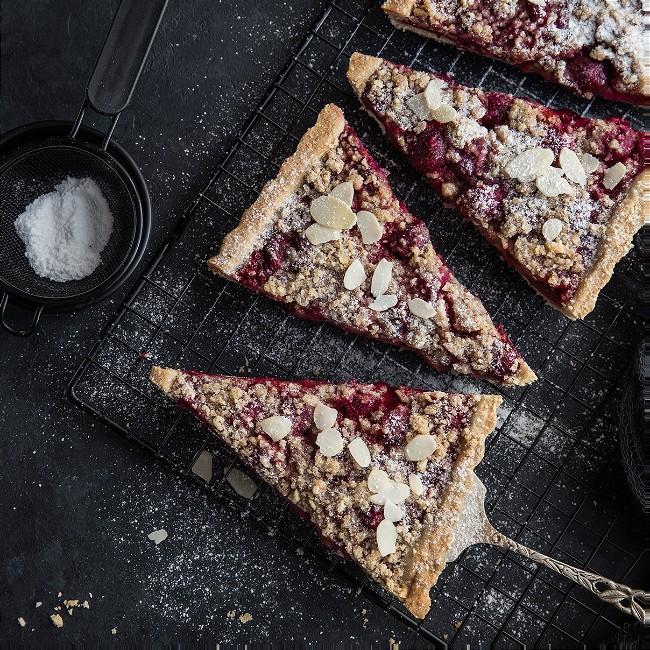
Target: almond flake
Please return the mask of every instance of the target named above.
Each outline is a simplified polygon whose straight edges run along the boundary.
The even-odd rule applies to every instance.
[[[320,196],[312,201],[310,207],[310,213],[314,220],[322,226],[333,229],[351,229],[356,223],[356,217],[348,205],[339,199],[328,196]]]
[[[336,422],[338,414],[337,410],[319,402],[316,406],[314,410],[313,418],[315,426],[320,430],[327,429],[333,427]]]
[[[407,106],[415,113],[419,120],[426,120],[430,119],[430,111],[425,98],[425,93],[420,93],[409,98],[406,102]]]
[[[581,159],[581,163],[584,170],[586,174],[590,174],[596,171],[600,167],[600,163],[598,159],[589,153],[584,153]]]
[[[328,428],[321,431],[316,438],[316,442],[322,455],[328,457],[332,457],[340,453],[344,447],[344,442],[339,430]]]
[[[542,194],[549,197],[555,197],[561,194],[573,194],[573,191],[567,180],[562,175],[562,170],[550,166],[543,175],[537,177],[536,182],[537,187]]]
[[[442,103],[437,109],[430,111],[431,118],[440,123],[447,123],[455,120],[457,116],[457,112],[455,108],[447,104]]]
[[[257,484],[245,473],[233,467],[226,475],[226,479],[235,492],[239,495],[247,499],[251,499],[257,490]]]
[[[50,618],[55,627],[60,628],[62,628],[64,624],[63,619],[60,614],[52,614],[54,615],[50,615]]]
[[[373,213],[366,211],[361,211],[357,213],[357,224],[361,233],[363,244],[371,244],[379,241],[383,235],[383,227],[379,222]]]
[[[350,290],[354,290],[361,286],[366,280],[366,274],[362,264],[359,259],[355,259],[350,265],[345,272],[343,282],[345,289]]]
[[[412,493],[417,496],[420,496],[424,493],[425,489],[420,476],[416,474],[410,474],[408,478],[409,486]]]
[[[621,181],[627,172],[625,165],[618,161],[615,165],[605,170],[603,178],[603,184],[606,189],[611,190]]]
[[[387,310],[393,307],[397,304],[397,296],[393,295],[382,295],[377,297],[373,302],[369,304],[369,308],[373,310],[378,312],[382,312]]]
[[[152,532],[148,534],[147,538],[154,542],[156,546],[163,542],[168,536],[167,531],[163,529],[159,529]]]
[[[554,153],[551,149],[539,147],[534,147],[519,154],[508,163],[506,167],[506,171],[509,176],[522,182],[526,182],[534,180],[539,176],[545,173],[552,163],[554,159]]]
[[[583,186],[586,184],[586,176],[585,171],[577,155],[573,150],[566,148],[562,148],[560,152],[559,159],[560,165],[564,172],[567,178]]]
[[[555,240],[559,236],[561,232],[563,227],[563,223],[558,219],[553,218],[548,220],[543,224],[542,229],[542,234],[545,240],[550,242]]]
[[[436,313],[436,309],[431,303],[418,298],[414,298],[408,301],[408,306],[411,313],[416,316],[423,319],[431,319]]]
[[[368,487],[371,492],[376,493],[380,492],[383,489],[388,486],[391,481],[387,474],[384,470],[378,469],[372,469],[369,474],[367,480]]]
[[[369,466],[371,461],[371,455],[367,445],[362,438],[357,437],[348,444],[348,449],[353,459],[360,467],[365,468]]]
[[[280,416],[272,416],[262,420],[258,423],[261,430],[269,436],[272,440],[276,442],[288,435],[291,429],[291,422],[288,417]]]
[[[427,459],[433,454],[437,447],[437,440],[431,435],[425,434],[423,435],[417,435],[409,441],[405,448],[405,456],[408,461],[418,461]]]
[[[430,80],[424,92],[425,104],[430,111],[434,111],[440,107],[442,102],[441,90],[446,87],[446,83],[440,79],[435,78]]]
[[[392,554],[396,551],[397,531],[393,523],[385,519],[380,522],[377,528],[376,533],[377,542],[379,551],[382,557]]]
[[[338,185],[330,192],[329,196],[340,200],[345,203],[348,207],[352,206],[354,195],[354,187],[352,182],[347,181]]]
[[[410,493],[410,489],[406,484],[391,480],[377,493],[371,496],[370,501],[376,504],[384,505],[386,501],[390,501],[396,504],[401,504],[407,499]]]
[[[26,622],[24,618],[22,617],[18,617],[17,622],[18,620],[18,624],[22,627],[24,627],[26,626]]]
[[[392,268],[393,264],[385,259],[380,260],[375,269],[372,277],[371,286],[371,293],[376,298],[384,294],[388,288],[392,278]]]
[[[387,500],[384,506],[384,519],[393,522],[397,522],[401,520],[405,517],[405,512],[400,508],[392,502]]]
[[[340,237],[341,231],[325,227],[317,223],[313,223],[305,231],[305,235],[312,245],[319,245],[331,241],[338,240]]]
[[[212,472],[213,458],[211,453],[203,450],[192,466],[192,472],[197,476],[209,483],[212,478]]]

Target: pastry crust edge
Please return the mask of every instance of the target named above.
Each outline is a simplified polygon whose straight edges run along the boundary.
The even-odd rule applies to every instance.
[[[616,208],[606,227],[605,233],[599,244],[598,260],[581,280],[574,296],[566,306],[553,305],[571,319],[582,319],[593,310],[600,292],[612,277],[615,266],[633,247],[633,237],[644,224],[644,216],[650,208],[650,200],[646,188],[650,187],[650,170],[646,169],[636,175],[627,191],[624,199]]]
[[[153,366],[150,372],[149,379],[156,385],[166,394],[170,394],[174,382],[178,374],[178,371],[170,368],[164,368],[156,366]]]
[[[275,178],[267,182],[257,199],[244,213],[238,225],[226,235],[216,256],[209,259],[207,263],[210,271],[230,279],[257,248],[259,240],[273,223],[275,210],[280,205],[303,184],[306,170],[320,160],[336,142],[345,127],[345,118],[340,108],[333,104],[328,104],[319,113],[316,124],[303,135],[294,154],[287,158],[282,164]]]
[[[480,400],[476,407],[461,449],[451,474],[449,482],[431,527],[424,531],[413,551],[413,555],[405,571],[405,581],[410,580],[409,590],[403,602],[409,611],[419,618],[424,618],[430,609],[431,603],[429,592],[446,566],[444,558],[451,544],[453,537],[453,529],[458,521],[463,508],[465,498],[473,483],[473,470],[483,457],[485,439],[494,430],[497,420],[497,409],[503,401],[500,396],[490,395],[480,395]]]

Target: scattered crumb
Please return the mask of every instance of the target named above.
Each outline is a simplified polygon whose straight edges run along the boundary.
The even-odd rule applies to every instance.
[[[83,608],[89,609],[90,606],[88,601],[86,600],[85,600],[82,605]]]
[[[227,618],[232,619],[234,619],[236,615],[236,611],[235,610],[231,610],[227,612]]]
[[[64,624],[63,620],[60,614],[54,614],[50,616],[50,618],[55,627],[62,628]]]
[[[447,640],[449,636],[448,633],[443,633],[442,636],[443,640]]]
[[[296,548],[296,555],[300,556],[304,556],[304,549],[300,548]]]
[[[37,608],[41,606],[43,602],[39,601],[35,603],[35,607]]]
[[[24,627],[26,626],[26,622],[24,618],[20,617],[18,617],[17,622],[18,620],[18,624],[22,627]]]
[[[61,606],[55,606],[54,609],[56,611],[61,611]]]
[[[391,637],[389,640],[389,644],[390,650],[399,650],[399,641],[398,641]]]
[[[152,532],[148,535],[148,539],[154,541],[155,545],[158,545],[165,540],[169,536],[165,529],[160,529]]]
[[[115,627],[111,629],[111,633],[112,635],[116,635],[117,633],[117,628]]]
[[[251,614],[247,612],[246,612],[239,617],[240,622],[245,624],[246,623],[250,622],[253,618]]]
[[[70,616],[73,614],[73,610],[72,608],[68,608],[67,611]]]
[[[77,599],[67,599],[69,600],[64,600],[64,605],[69,608],[78,606],[79,602]]]
[[[462,625],[462,621],[458,620],[454,622],[454,626],[456,629],[460,629],[461,625]]]
[[[62,596],[62,592],[58,592],[57,596],[60,597]]]

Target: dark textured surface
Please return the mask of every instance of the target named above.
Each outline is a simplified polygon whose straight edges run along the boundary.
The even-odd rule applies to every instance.
[[[64,396],[65,385],[122,298],[124,291],[108,302],[78,314],[44,315],[40,329],[31,339],[17,340],[0,330],[0,519],[4,531],[0,543],[0,644],[158,639],[166,641],[290,639],[316,641],[328,638],[386,641],[392,636],[406,641],[412,635],[370,603],[364,616],[348,595],[325,581],[312,566],[296,572],[293,553],[251,527],[243,532],[232,514],[217,509],[141,453],[73,407]],[[148,260],[166,236],[189,200],[321,9],[321,0],[245,2],[172,2],[130,107],[123,115],[114,137],[134,156],[150,186],[154,215]],[[2,4],[2,28],[0,124],[3,131],[33,120],[74,118],[117,2],[52,0]],[[77,609],[71,617],[63,611],[64,629],[55,629],[48,617],[64,598],[89,599],[90,609]],[[171,536],[157,548],[145,535],[158,528],[166,528]],[[249,611],[254,620],[242,625],[237,617]],[[22,629],[16,619],[21,615],[28,624]],[[237,610],[236,619],[227,618],[228,610]]]

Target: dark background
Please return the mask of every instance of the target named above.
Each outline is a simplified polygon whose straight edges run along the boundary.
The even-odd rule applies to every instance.
[[[292,51],[299,44],[324,4],[323,0],[204,1],[172,0],[130,107],[123,114],[114,136],[134,157],[148,183],[153,201],[153,230],[145,260],[131,282],[105,303],[77,314],[45,315],[36,334],[22,341],[0,331],[0,643],[168,641],[338,640],[387,642],[391,636],[411,646],[418,642],[413,633],[369,603],[363,605],[323,576],[314,565],[298,571],[292,551],[208,501],[141,452],[73,407],[63,394],[69,379],[142,269],[164,239]],[[86,84],[118,4],[116,0],[5,2],[2,8],[0,125],[3,131],[38,119],[74,119],[83,98]],[[62,610],[65,626],[57,630],[48,618],[64,598],[89,599],[90,609],[76,608],[72,617]],[[170,537],[157,548],[147,537],[148,532],[165,527]],[[248,611],[254,619],[242,624],[238,617]],[[16,621],[21,615],[28,624],[22,629]]]

